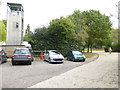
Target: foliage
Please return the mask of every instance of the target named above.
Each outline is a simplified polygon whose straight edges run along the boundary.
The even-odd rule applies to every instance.
[[[88,53],[90,47],[92,52],[92,46],[100,46],[100,47],[104,45],[109,46],[110,46],[112,42],[110,36],[111,38],[111,27],[112,25],[110,21],[108,16],[105,15],[100,13],[99,11],[93,10],[92,10],[81,12],[79,10],[75,10],[73,14],[69,15],[65,18],[66,17],[61,17],[58,19],[54,19],[50,22],[48,27],[43,27],[35,29],[34,33],[32,34],[30,34],[30,26],[28,25],[27,27],[25,40],[26,40],[30,41],[33,47],[33,49],[38,50],[54,49],[60,51],[64,54],[68,51],[71,50],[81,50],[82,48],[87,46],[88,48]],[[30,40],[26,39],[27,36]]]
[[[117,29],[112,29],[111,35],[110,36],[112,43],[116,43],[120,42],[120,41],[117,40],[120,40],[120,37],[117,36],[120,35],[120,31]]]
[[[115,52],[120,52],[120,43],[116,43],[112,45],[112,51]]]
[[[27,27],[24,38],[24,41],[26,41],[30,42],[31,41],[31,37],[33,33],[32,32],[30,29],[30,27],[28,23]]]
[[[41,27],[43,28],[39,28],[35,29],[34,34],[33,33],[32,38],[33,42],[31,43],[34,43],[33,47],[34,45],[33,49],[37,50],[41,50],[50,49],[51,44],[50,46],[49,42],[49,38],[50,38],[48,34],[48,29],[45,27]]]
[[[120,36],[119,38],[120,34],[120,30],[116,29],[112,29],[111,36],[110,34],[112,45],[111,46],[113,50],[113,51],[117,51],[118,52],[119,51],[120,53]]]
[[[111,31],[111,27],[112,25],[110,21],[108,16],[102,14],[98,11],[94,10],[88,10],[90,11],[85,11],[82,13],[84,17],[85,23],[87,26],[88,27],[87,30],[86,30],[89,36],[86,44],[88,47],[88,53],[89,51],[89,47],[91,47],[91,53],[92,51],[92,46],[96,44],[96,42],[100,42],[99,41],[104,44],[105,44],[108,39],[109,41],[110,36],[109,38],[109,35]]]
[[[74,25],[71,21],[70,19],[61,17],[60,19],[55,19],[51,21],[49,26],[48,27],[47,29],[46,27],[38,28],[36,29],[33,36],[32,35],[32,39],[34,44],[34,49],[41,50],[49,49],[53,49],[58,50],[63,52],[63,54],[67,51],[71,49],[69,48],[73,48],[71,47],[75,45],[72,45],[71,39],[72,41],[74,38],[75,33],[74,30]]]
[[[78,47],[79,48],[80,48],[85,45],[85,43],[88,37],[88,35],[86,31],[87,27],[85,24],[82,14],[79,10],[75,10],[73,14],[68,16],[69,20],[70,18],[73,23],[74,23],[75,27],[75,40],[76,44]]]
[[[6,41],[6,28],[4,23],[2,22],[4,21],[0,21],[0,41]]]
[[[7,21],[6,20],[2,20],[2,21],[4,24],[7,29]]]
[[[73,38],[74,40],[74,33],[75,33],[74,29],[74,25],[71,21],[70,19],[61,17],[60,19],[56,19],[51,21],[49,27],[48,28],[49,32],[48,30],[49,34],[50,38],[51,36],[51,40],[50,40],[53,47],[51,48],[56,49],[62,50],[67,49],[66,45],[67,46],[69,46],[68,48],[70,48],[70,46],[69,45],[73,44],[70,42]]]

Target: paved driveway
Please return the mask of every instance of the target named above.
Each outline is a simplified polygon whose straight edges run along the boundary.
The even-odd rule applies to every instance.
[[[86,64],[82,66],[80,66],[67,72],[60,75],[54,77],[45,81],[39,83],[35,85],[30,87],[31,88],[118,88],[118,53],[111,53],[113,54],[105,53],[101,52],[98,59],[96,61]]]
[[[46,80],[55,76],[59,75],[76,67],[81,66],[90,62],[96,60],[97,56],[94,57],[90,59],[87,59],[86,62],[78,62],[66,61],[62,64],[50,64],[47,62],[40,60],[42,61],[37,60],[39,61],[34,61],[32,65],[18,65],[12,66],[11,62],[8,62],[1,65],[0,67],[2,71],[2,79],[1,77],[2,83],[2,88],[24,88],[29,87],[38,83]]]

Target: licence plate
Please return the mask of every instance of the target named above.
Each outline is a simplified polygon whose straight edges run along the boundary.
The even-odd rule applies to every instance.
[[[24,55],[18,55],[21,56],[26,56]]]

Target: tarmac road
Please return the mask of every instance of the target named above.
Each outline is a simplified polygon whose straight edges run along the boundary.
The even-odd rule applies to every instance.
[[[95,57],[88,59],[87,58],[85,62],[78,62],[66,61],[65,59],[64,63],[60,64],[50,64],[47,62],[40,60],[42,61],[35,61],[31,64],[33,65],[18,65],[12,66],[11,62],[3,63],[5,64],[0,65],[0,69],[2,70],[2,74],[0,76],[2,75],[2,83],[1,81],[2,85],[2,88],[26,88],[34,85],[38,83],[46,80],[55,76],[59,75],[76,67],[84,65],[92,61],[97,60],[95,59],[99,56],[97,54]]]
[[[111,53],[113,54],[105,53],[101,52],[100,54],[99,52],[99,57],[96,61],[86,64],[83,65],[75,68],[69,71],[62,74],[49,79],[45,81],[39,83],[28,88],[119,88],[118,87],[118,53]],[[109,89],[111,90],[113,89]]]

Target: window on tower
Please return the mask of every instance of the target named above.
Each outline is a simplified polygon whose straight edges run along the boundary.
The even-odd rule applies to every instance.
[[[19,26],[17,21],[16,24],[16,28],[20,27]]]

